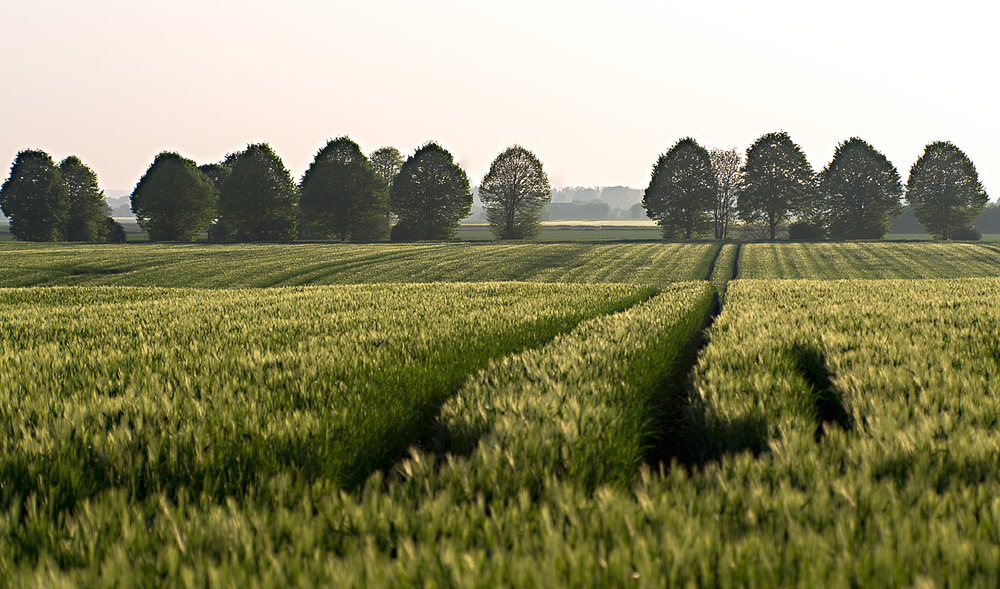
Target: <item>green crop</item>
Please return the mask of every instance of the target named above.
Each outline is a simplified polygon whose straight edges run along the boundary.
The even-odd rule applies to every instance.
[[[935,243],[848,242],[844,243],[757,243],[743,245],[739,265],[739,278],[758,279],[782,278],[787,279],[806,278],[810,279],[957,278],[1000,276],[1000,248],[995,244],[961,243]]]
[[[429,244],[215,244],[62,244],[58,246],[41,246],[37,244],[7,243],[0,248],[0,287],[105,285],[221,288],[405,282],[474,282],[497,281],[626,283],[648,285],[704,279],[719,245],[707,243],[686,244],[649,242],[625,244],[566,243],[546,244],[447,243]]]
[[[262,480],[283,472],[305,483],[322,478],[347,487],[358,483],[373,469],[389,465],[411,445],[429,434],[435,412],[471,372],[491,359],[542,343],[589,317],[625,308],[651,295],[650,289],[620,286],[485,284],[352,286],[229,291],[99,288],[0,290],[0,455],[1,505],[8,507],[17,495],[38,494],[54,514],[105,488],[118,488],[137,498],[180,489],[213,497],[246,496]]]
[[[505,244],[206,246],[79,247],[22,245],[3,250],[3,284],[190,284],[200,288],[57,287],[0,290],[0,586],[408,587],[413,586],[997,586],[1000,575],[1000,281],[997,268],[998,249],[988,244],[834,243],[830,244]],[[529,281],[623,281],[654,286],[539,284],[388,284],[389,279],[414,282],[498,279]],[[361,285],[209,290],[215,286],[339,282]],[[709,330],[717,290],[725,303]]]

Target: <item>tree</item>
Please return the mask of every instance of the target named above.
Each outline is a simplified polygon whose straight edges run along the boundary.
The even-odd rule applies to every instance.
[[[293,241],[297,235],[298,191],[288,171],[280,159],[267,144],[253,144],[233,157],[229,176],[224,180],[220,194],[221,222],[226,226],[229,237],[239,241]]]
[[[214,163],[204,164],[198,167],[198,170],[208,178],[213,184],[217,191],[221,191],[222,184],[228,176],[230,172],[230,168],[226,162],[218,162]]]
[[[376,172],[387,184],[390,190],[396,176],[399,172],[404,161],[398,149],[391,147],[383,147],[373,151],[369,158]],[[356,239],[366,241],[384,239],[389,233],[394,218],[390,210],[383,218],[373,218],[362,226],[358,227],[355,233]]]
[[[104,218],[106,241],[113,243],[124,243],[126,240],[126,233],[124,227],[117,221],[109,216]]]
[[[912,166],[906,186],[906,201],[912,206],[915,216],[928,232],[937,239],[978,239],[977,233],[971,225],[984,209],[989,199],[979,179],[975,167],[964,152],[951,143],[941,141],[927,145],[923,154]]]
[[[532,152],[518,145],[513,145],[498,155],[493,161],[479,188],[479,197],[482,202],[493,233],[499,239],[535,239],[539,234],[542,209],[551,199],[551,186],[540,161]]]
[[[738,192],[743,187],[742,167],[743,159],[740,153],[735,149],[710,149],[709,154],[718,185],[713,214],[714,235],[716,239],[726,239],[734,217]]]
[[[451,154],[436,143],[429,142],[417,150],[403,165],[392,186],[390,193],[390,208],[400,219],[393,231],[393,239],[431,240],[453,239],[457,236],[458,222],[469,214],[473,200],[466,173],[454,162]]]
[[[391,188],[394,179],[399,172],[402,166],[404,161],[401,154],[397,148],[387,146],[378,149],[371,153],[370,158],[371,164],[375,171],[386,183]]]
[[[47,152],[37,150],[23,150],[16,155],[9,177],[0,188],[0,210],[10,219],[9,228],[15,239],[29,241],[57,241],[65,239],[66,226],[69,216],[69,193],[59,170]]]
[[[218,192],[221,193],[222,184],[229,174],[231,159],[235,154],[231,154],[222,162],[203,164],[197,168],[211,181]],[[208,233],[207,237],[209,242],[226,242],[228,238],[226,229],[217,216],[208,229]]]
[[[693,139],[689,137],[680,140],[664,154],[660,156],[652,171],[650,183],[644,193],[642,203],[649,217],[659,224],[665,238],[683,237],[690,240],[694,235],[709,229],[718,191],[718,185],[709,153]]]
[[[386,219],[388,212],[388,187],[386,181],[378,175],[357,144],[345,136],[331,141],[316,154],[313,162],[302,178],[300,192],[300,206],[302,215],[307,221],[311,230],[322,236],[340,239],[377,239],[385,236],[388,231],[388,223],[384,225],[384,234],[372,236],[372,227],[379,219]]]
[[[136,186],[130,198],[132,211],[136,216],[139,226],[146,231],[151,241],[194,241],[201,230],[206,230],[215,218],[218,204],[218,194],[211,180],[199,171],[195,163],[174,152],[160,152]]]
[[[765,135],[756,140],[747,151],[743,172],[744,188],[738,193],[737,210],[739,217],[750,223],[764,222],[770,240],[775,240],[779,226],[793,214],[801,220],[812,221],[818,216],[820,207],[817,201],[812,169],[800,147],[792,141],[784,131]]]
[[[888,231],[892,220],[902,213],[901,199],[902,188],[898,172],[885,156],[863,140],[855,137],[839,144],[831,161],[819,175],[818,187],[825,203],[829,237],[835,239],[881,239]]]
[[[97,175],[76,156],[69,156],[59,163],[60,174],[68,189],[68,217],[65,234],[65,239],[69,241],[105,241],[107,237],[107,230],[105,209],[107,205],[103,191],[98,186]]]

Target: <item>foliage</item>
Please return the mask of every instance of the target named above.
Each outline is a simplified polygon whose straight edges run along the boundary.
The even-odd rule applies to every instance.
[[[406,160],[393,183],[390,194],[390,208],[398,217],[400,223],[406,227],[408,238],[414,240],[444,240],[453,239],[457,236],[458,221],[469,214],[473,200],[466,173],[454,162],[451,154],[436,143],[430,142],[420,148]]]
[[[789,240],[816,240],[823,239],[826,235],[824,228],[820,225],[803,220],[793,222],[788,226]]]
[[[251,144],[243,151],[233,155],[230,159],[230,173],[223,182],[220,194],[221,222],[226,228],[227,237],[236,241],[293,241],[297,235],[298,205],[298,190],[282,161],[267,144]]]
[[[737,196],[743,185],[743,178],[742,173],[743,159],[740,153],[735,149],[722,150],[713,148],[708,151],[718,186],[713,215],[714,234],[716,239],[727,239],[736,211]]]
[[[24,150],[18,153],[12,165],[10,175],[0,188],[0,210],[10,219],[9,228],[13,238],[24,241],[64,241],[69,212],[69,192],[61,177],[60,172],[48,154],[39,150]]]
[[[828,234],[831,239],[882,239],[888,231],[892,219],[902,214],[901,198],[902,188],[898,172],[885,156],[863,140],[855,137],[839,144],[830,163],[819,175],[818,185],[826,204]]]
[[[161,152],[154,160],[136,186],[131,195],[131,207],[136,216],[139,226],[147,232],[151,241],[192,241],[196,239],[200,231],[206,230],[216,216],[218,204],[218,194],[209,178],[201,173],[194,162],[173,152]]]
[[[384,239],[388,233],[388,191],[386,182],[374,169],[357,144],[345,136],[328,142],[316,155],[313,162],[302,178],[300,186],[300,206],[302,215],[313,232],[325,237],[334,237],[342,240],[369,240]],[[383,234],[377,229],[385,229]]]
[[[399,150],[394,147],[387,146],[378,149],[370,154],[369,159],[374,170],[385,182],[387,186],[391,187],[396,176],[399,172],[404,162],[403,158]]]
[[[505,243],[411,244],[342,244],[338,243],[298,244],[228,244],[223,246],[154,244],[119,249],[84,245],[67,250],[29,244],[5,244],[4,251],[11,254],[0,267],[0,287],[90,285],[232,288],[364,283],[504,281],[533,282],[617,283],[661,286],[673,282],[705,279],[719,245],[703,243],[676,244],[648,241],[637,243],[595,243],[591,242],[519,244]]]
[[[988,202],[988,197],[979,179],[975,167],[966,154],[950,142],[935,142],[926,146],[924,153],[911,167],[906,187],[906,199],[917,218],[929,233],[937,239],[967,239],[973,234],[969,230]]]
[[[125,243],[127,238],[125,230],[121,223],[111,217],[104,217],[104,232],[106,241],[112,243]]]
[[[96,174],[76,156],[69,156],[59,163],[59,169],[63,181],[67,187],[69,200],[68,217],[65,237],[66,241],[106,241],[108,236],[104,210],[107,205],[103,191],[99,188]]]
[[[744,186],[738,195],[737,206],[738,217],[749,223],[763,222],[768,230],[770,240],[776,239],[779,226],[792,216],[815,223],[818,207],[812,169],[800,147],[792,141],[784,131],[766,134],[756,140],[747,151],[743,170]]]
[[[719,189],[710,154],[692,138],[683,138],[659,158],[652,171],[650,183],[644,193],[642,202],[648,217],[656,221],[662,229],[664,237],[689,239],[709,229]]]
[[[539,233],[542,209],[551,199],[551,186],[541,163],[534,153],[519,145],[513,145],[498,155],[493,161],[479,188],[479,196],[494,234],[498,239],[536,239]]]
[[[213,184],[217,191],[221,191],[222,185],[228,176],[230,171],[228,160],[218,163],[210,163],[199,166],[198,170],[208,178]]]

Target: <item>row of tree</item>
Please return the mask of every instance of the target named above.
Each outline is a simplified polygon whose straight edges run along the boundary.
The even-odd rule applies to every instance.
[[[716,239],[727,237],[735,217],[765,230],[764,238],[775,239],[780,227],[790,222],[789,234],[792,239],[881,239],[888,231],[891,220],[901,214],[904,189],[898,172],[885,156],[862,139],[852,138],[838,145],[830,163],[820,173],[814,173],[801,148],[783,131],[762,136],[749,147],[744,158],[735,150],[707,150],[691,138],[681,139],[657,160],[642,202],[648,216],[658,222],[665,237],[689,239],[714,229]],[[980,233],[972,226],[989,199],[968,156],[950,142],[937,142],[927,145],[922,156],[912,165],[905,189],[905,199],[927,232],[938,239],[979,239]]]
[[[10,219],[9,230],[16,239],[30,241],[106,241],[125,242],[125,229],[112,218],[105,215],[106,200],[103,191],[99,189],[96,174],[76,156],[69,156],[56,166],[49,154],[38,150],[23,150],[17,154],[9,176],[0,189],[0,210]]]
[[[131,194],[131,205],[139,224],[153,240],[192,241],[198,232],[208,227],[210,240],[265,241],[288,241],[297,237],[368,241],[390,238],[394,240],[448,240],[457,236],[458,222],[469,214],[473,199],[466,173],[454,161],[451,154],[435,142],[425,144],[404,161],[398,149],[384,146],[367,157],[356,143],[345,136],[328,142],[318,153],[298,184],[294,183],[278,156],[265,144],[250,145],[245,151],[227,156],[223,162],[199,166],[173,152],[159,154]],[[488,218],[499,238],[526,239],[537,235],[541,209],[549,200],[551,187],[538,159],[522,146],[512,146],[496,158],[478,190]]]
[[[365,157],[358,145],[345,136],[328,142],[317,154],[299,183],[295,183],[281,160],[267,144],[253,144],[217,163],[202,165],[171,151],[158,154],[130,195],[131,208],[139,225],[153,241],[192,241],[205,229],[213,241],[289,241],[300,237],[366,241],[390,238],[397,240],[442,240],[456,237],[459,220],[469,215],[473,199],[466,173],[455,163],[451,154],[435,142],[425,144],[404,161],[398,149],[386,146]],[[48,154],[33,149],[19,153],[10,177],[0,190],[0,203],[16,239],[38,241],[79,240],[85,241],[124,240],[124,229],[102,212],[107,205],[94,173],[73,156],[56,167]],[[537,236],[541,209],[550,199],[551,187],[538,159],[523,147],[513,146],[496,157],[479,190],[488,218],[499,238],[525,239]]]
[[[289,241],[301,237],[364,241],[453,239],[460,220],[469,214],[473,199],[467,176],[446,149],[431,141],[404,161],[398,149],[384,146],[367,157],[356,143],[343,136],[325,144],[299,182],[294,182],[281,160],[267,144],[253,144],[219,162],[201,166],[171,151],[158,154],[129,197],[139,225],[156,241],[191,241],[204,229],[214,241]],[[878,239],[886,234],[891,220],[901,213],[904,190],[898,173],[886,157],[860,138],[852,138],[838,145],[831,162],[816,175],[801,149],[784,131],[761,136],[742,156],[735,150],[707,150],[691,138],[681,139],[657,160],[641,203],[648,217],[658,222],[665,237],[689,239],[712,231],[717,239],[727,238],[735,219],[764,228],[766,238],[773,239],[788,221],[791,238]],[[102,212],[106,204],[94,173],[74,156],[55,166],[48,154],[33,149],[18,153],[9,178],[0,189],[0,204],[15,238],[26,240],[124,240],[124,230]],[[978,239],[979,233],[972,224],[989,200],[967,155],[949,142],[932,142],[911,169],[905,192],[908,204],[929,234],[941,239]],[[552,199],[552,188],[537,156],[517,144],[497,155],[478,190],[493,233],[500,239],[532,239],[538,235],[543,208]]]

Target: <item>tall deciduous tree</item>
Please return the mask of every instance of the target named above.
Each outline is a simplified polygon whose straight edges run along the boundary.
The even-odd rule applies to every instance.
[[[742,168],[743,162],[742,155],[735,149],[710,149],[709,153],[718,185],[718,188],[713,215],[715,239],[727,239],[735,213],[737,196],[743,184]]]
[[[972,225],[989,200],[975,167],[966,154],[952,143],[941,141],[927,145],[923,154],[911,167],[906,187],[906,201],[912,206],[915,216],[928,232],[937,239],[979,239],[979,234]]]
[[[38,150],[25,150],[18,153],[12,165],[10,175],[0,189],[0,208],[10,220],[9,230],[15,239],[29,241],[57,241],[65,239],[66,226],[69,216],[69,194],[60,172],[48,153]]]
[[[390,188],[394,179],[399,172],[404,162],[404,160],[399,150],[394,147],[387,146],[378,149],[371,153],[370,160],[371,164],[375,171],[386,183]]]
[[[542,209],[551,199],[551,185],[540,161],[532,152],[519,145],[515,145],[506,149],[494,159],[479,188],[479,197],[483,204],[487,219],[495,236],[500,239],[535,239],[539,234]]]
[[[818,207],[813,170],[800,147],[792,141],[784,131],[764,135],[756,140],[747,150],[743,173],[744,186],[738,195],[737,210],[739,217],[750,223],[763,222],[770,240],[776,239],[778,227],[793,214],[801,219],[815,217]]]
[[[229,237],[238,241],[292,241],[297,237],[298,190],[289,173],[280,159],[267,144],[254,144],[231,158],[230,173],[223,183],[220,197],[221,221],[227,229]]]
[[[685,138],[680,140],[664,154],[660,156],[652,171],[650,183],[644,193],[642,203],[649,217],[657,222],[666,238],[682,237],[688,240],[698,233],[709,230],[718,190],[718,184],[709,153],[692,138]]]
[[[819,175],[819,189],[825,202],[828,237],[835,239],[881,239],[888,232],[891,220],[902,213],[901,199],[902,189],[899,173],[886,157],[862,139],[854,137],[838,145],[831,161]]]
[[[357,144],[345,136],[331,141],[316,154],[313,162],[302,178],[300,192],[300,208],[311,229],[319,235],[341,239],[371,239],[370,230],[373,224],[386,218],[388,211],[388,183],[376,173],[368,159]]]
[[[229,174],[231,159],[236,154],[231,154],[222,162],[203,164],[197,168],[211,181],[218,192],[221,193],[222,184]],[[217,209],[217,216],[208,229],[208,241],[213,242],[223,242],[228,240],[227,232],[225,227],[218,218],[219,211]]]
[[[390,208],[398,217],[399,221],[393,232],[393,239],[431,240],[453,239],[457,234],[459,220],[467,216],[470,212],[473,199],[466,173],[454,162],[451,154],[435,142],[430,142],[420,148],[406,160],[393,183],[390,193]]]
[[[197,238],[199,231],[206,230],[215,217],[218,203],[218,194],[210,179],[200,172],[196,164],[174,152],[161,152],[154,160],[136,186],[131,196],[131,207],[140,227],[146,231],[151,241],[192,241]]]
[[[108,233],[104,209],[107,205],[103,191],[99,188],[96,174],[76,156],[69,156],[58,165],[63,181],[67,185],[69,206],[65,238],[69,241],[105,241]]]

